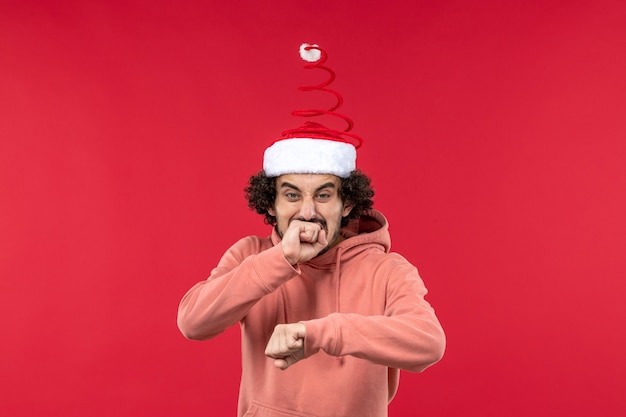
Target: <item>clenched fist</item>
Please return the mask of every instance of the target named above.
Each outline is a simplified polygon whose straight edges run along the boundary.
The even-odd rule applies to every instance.
[[[292,220],[282,238],[281,242],[283,253],[288,262],[293,265],[310,260],[326,248],[328,244],[326,232],[319,223],[299,220]]]
[[[291,324],[280,324],[275,326],[274,331],[266,346],[265,355],[271,358],[275,359],[274,364],[279,369],[284,370],[304,358],[304,339],[306,335],[306,328],[304,324],[300,323],[293,323]]]

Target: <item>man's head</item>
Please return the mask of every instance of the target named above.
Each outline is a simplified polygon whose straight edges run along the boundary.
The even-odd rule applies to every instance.
[[[311,174],[312,178],[320,177],[331,178],[342,206],[350,207],[349,211],[341,215],[340,227],[345,226],[351,219],[359,217],[363,211],[372,209],[374,192],[371,187],[369,178],[358,170],[353,170],[346,179],[335,175],[327,174]],[[277,207],[279,193],[284,187],[284,183],[291,174],[286,174],[275,177],[269,177],[262,171],[250,178],[249,184],[245,191],[249,207],[265,217],[265,222],[271,225],[277,225],[278,217],[282,214],[281,207]]]
[[[347,123],[347,128],[342,131],[328,128],[320,123],[309,121],[297,128],[286,131],[265,150],[263,161],[263,171],[252,177],[245,191],[249,207],[264,215],[266,223],[277,226],[278,233],[283,233],[292,220],[311,221],[319,223],[326,231],[330,242],[336,237],[340,228],[346,225],[350,219],[359,217],[362,212],[371,208],[373,194],[369,178],[356,169],[356,152],[363,142],[360,137],[350,132],[353,125],[352,120],[334,111],[342,104],[342,98],[338,93],[327,88],[334,78],[334,71],[323,65],[326,60],[326,52],[316,45],[302,44],[300,48],[300,57],[309,63],[304,68],[325,70],[329,75],[329,79],[320,85],[301,87],[303,91],[318,90],[333,94],[337,99],[337,104],[328,110],[297,110],[294,115],[309,117],[322,115],[339,117]]]

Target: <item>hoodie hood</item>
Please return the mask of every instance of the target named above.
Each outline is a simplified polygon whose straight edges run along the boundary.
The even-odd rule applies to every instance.
[[[376,210],[370,210],[365,212],[357,219],[352,220],[348,225],[341,230],[341,234],[346,240],[350,239],[351,243],[342,242],[338,245],[342,245],[349,247],[367,243],[375,243],[381,245],[385,253],[389,253],[391,246],[391,242],[387,220],[382,213]]]

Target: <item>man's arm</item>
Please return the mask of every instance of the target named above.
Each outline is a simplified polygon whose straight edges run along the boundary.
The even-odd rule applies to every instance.
[[[420,372],[441,359],[445,349],[445,334],[431,306],[424,298],[427,291],[415,268],[406,261],[392,267],[388,273],[387,302],[384,314],[371,316],[349,313],[333,313],[326,317],[302,322],[306,327],[306,337],[304,341],[305,358],[317,353],[320,349],[333,356],[351,355],[378,364],[410,371]]]
[[[246,238],[241,240],[226,252],[207,280],[198,283],[188,291],[180,303],[178,313],[178,326],[182,333],[189,339],[205,340],[216,336],[232,325],[243,319],[251,307],[263,297],[272,292],[285,282],[299,274],[297,264],[310,260],[326,247],[327,243],[325,232],[318,224],[294,220],[288,227],[280,244],[259,253],[259,248],[254,247],[254,238]]]
[[[207,280],[199,282],[188,291],[180,302],[177,321],[180,331],[189,339],[203,340],[215,337],[226,329],[244,318],[247,313],[261,298],[277,289],[283,283],[298,275],[299,271],[293,267],[285,260],[280,245],[261,251],[255,238],[244,238],[226,252]]]

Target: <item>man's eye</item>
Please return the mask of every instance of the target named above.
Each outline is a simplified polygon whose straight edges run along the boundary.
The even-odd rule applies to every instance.
[[[295,193],[287,193],[286,196],[288,199],[293,200],[297,199],[298,195]]]
[[[330,194],[326,193],[321,193],[319,194],[318,195],[318,199],[324,200],[330,198]]]

